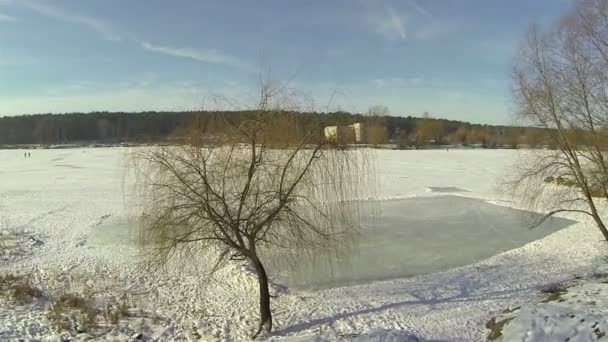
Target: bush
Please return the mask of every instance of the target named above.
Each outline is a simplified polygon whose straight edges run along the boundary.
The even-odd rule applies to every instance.
[[[116,327],[122,319],[129,317],[129,310],[130,306],[126,293],[119,297],[112,297],[99,309],[92,292],[86,292],[82,294],[69,293],[63,294],[56,299],[51,306],[47,317],[52,322],[55,329],[59,331],[82,333],[89,332],[94,328],[107,328]],[[100,326],[99,323],[100,314],[105,324]]]
[[[129,304],[126,295],[122,295],[116,302],[107,302],[104,312],[104,317],[106,321],[111,325],[118,325],[123,318],[129,317]]]
[[[546,297],[540,302],[547,303],[556,301],[558,302],[562,302],[565,300],[561,297],[568,292],[568,286],[556,285],[552,285],[554,286],[551,286],[541,290],[542,293],[546,294]]]
[[[487,337],[488,342],[489,341],[495,341],[502,337],[503,333],[502,332],[505,325],[510,322],[513,318],[505,318],[507,319],[497,321],[495,317],[486,323],[485,327],[490,330],[490,332]]]
[[[560,176],[556,177],[549,176],[544,179],[544,182],[549,183],[554,183],[558,185],[564,186],[571,187],[581,188],[578,183],[574,180],[566,177]],[[600,184],[590,184],[589,186],[590,196],[597,198],[601,198],[605,197],[603,186]]]
[[[0,275],[0,290],[3,294],[8,295],[16,303],[21,305],[31,303],[35,299],[41,298],[43,295],[41,290],[33,286],[29,278],[25,276],[20,276],[12,274]]]
[[[51,306],[48,317],[56,329],[63,331],[85,332],[96,325],[97,321],[97,311],[94,298],[91,296],[86,296],[78,294],[63,294],[56,299]]]
[[[569,186],[577,186],[577,185],[576,181],[565,177],[559,176],[555,180],[558,185]]]

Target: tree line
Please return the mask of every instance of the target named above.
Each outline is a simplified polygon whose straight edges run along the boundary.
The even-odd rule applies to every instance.
[[[166,141],[190,126],[195,122],[211,125],[214,117],[221,115],[237,122],[248,116],[249,111],[190,111],[188,112],[105,112],[27,115],[6,117],[0,117],[0,145],[38,144],[43,145],[93,143],[119,143],[126,142],[141,143]],[[525,127],[485,125],[435,118],[425,115],[421,118],[409,116],[405,117],[374,113],[358,114],[343,112],[320,113],[316,112],[297,113],[303,116],[302,122],[319,122],[326,126],[337,125],[348,125],[357,122],[365,122],[369,143],[374,144],[394,143],[402,147],[449,144],[476,145],[483,147],[517,147],[522,145],[533,146],[542,145],[545,129]],[[211,133],[220,128],[210,126],[207,130]]]

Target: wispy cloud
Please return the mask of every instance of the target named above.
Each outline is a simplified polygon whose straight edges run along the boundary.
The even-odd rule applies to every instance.
[[[435,16],[428,10],[422,6],[415,0],[409,0],[411,1],[406,1],[407,4],[417,12],[428,19],[435,20]]]
[[[422,5],[416,0],[406,0],[399,4],[406,4],[398,8],[386,5],[383,1],[376,2],[374,6],[366,6],[369,12],[370,22],[375,32],[390,40],[397,40],[401,41],[412,40],[427,40],[432,39],[449,32],[448,26],[443,22],[439,21],[433,13]]]
[[[104,39],[112,41],[120,41],[125,39],[125,34],[118,31],[110,24],[102,20],[92,17],[68,11],[64,9],[39,2],[23,1],[21,4],[41,15],[61,21],[80,25],[88,28],[100,34]]]
[[[396,88],[405,87],[413,87],[420,86],[426,83],[424,79],[416,77],[406,78],[395,77],[391,78],[379,78],[370,80],[370,85],[381,88],[386,87]]]
[[[40,62],[34,57],[30,56],[25,56],[7,55],[0,50],[0,67],[9,67],[36,64]]]
[[[221,51],[213,49],[177,48],[153,44],[145,41],[139,41],[142,48],[146,50],[176,57],[185,58],[201,62],[214,64],[225,65],[247,70],[253,70],[253,67],[247,63],[233,56],[226,54]]]
[[[432,23],[428,25],[423,25],[417,29],[414,33],[414,39],[421,41],[426,41],[441,37],[454,31],[451,25],[444,23]]]
[[[3,22],[14,22],[18,20],[14,17],[4,14],[0,13],[0,23]]]
[[[235,57],[215,49],[201,49],[186,47],[178,48],[154,44],[139,38],[135,35],[118,29],[110,23],[97,18],[77,13],[61,8],[44,3],[34,1],[24,0],[20,4],[34,11],[43,16],[85,27],[97,33],[104,39],[111,41],[126,41],[137,45],[147,51],[158,53],[180,58],[186,58],[200,62],[207,63],[224,65],[250,71],[254,69],[251,65]],[[2,21],[2,16],[0,13],[0,21]],[[11,1],[9,0],[0,0],[1,1]]]
[[[445,100],[463,100],[467,95],[467,93],[463,91],[459,90],[451,89],[444,89],[439,91],[437,95],[441,98]]]
[[[391,7],[388,7],[385,9],[386,15],[375,20],[376,32],[384,36],[389,39],[395,39],[404,40],[407,38],[407,34],[404,21],[405,21],[405,18],[398,14],[395,9]]]

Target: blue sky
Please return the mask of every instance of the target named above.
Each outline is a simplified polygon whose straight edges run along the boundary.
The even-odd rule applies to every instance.
[[[246,106],[253,100],[261,69],[272,78],[296,90],[304,102],[318,110],[366,111],[372,105],[386,105],[393,115],[419,115],[426,111],[435,116],[484,123],[512,123],[510,70],[512,55],[532,21],[551,22],[571,5],[568,0],[301,0],[232,0],[0,0],[0,115],[103,110],[115,111],[166,110],[188,110],[213,107],[217,96],[227,97],[236,106]]]

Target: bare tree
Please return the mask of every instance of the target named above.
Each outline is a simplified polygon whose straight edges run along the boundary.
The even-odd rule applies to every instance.
[[[179,145],[145,149],[138,154],[140,162],[144,206],[143,215],[143,238],[155,258],[162,263],[185,250],[200,253],[212,250],[215,256],[209,267],[212,271],[232,260],[246,260],[254,267],[259,285],[259,328],[255,335],[273,330],[268,275],[263,256],[273,249],[294,253],[335,248],[358,228],[356,203],[346,203],[349,199],[358,198],[357,194],[374,175],[363,171],[369,164],[360,150],[347,150],[335,149],[325,143],[321,126],[314,121],[314,117],[301,114],[296,101],[280,87],[273,87],[264,81],[256,109],[238,116],[224,115],[195,124]]]
[[[545,135],[543,140],[556,147],[556,151],[544,151],[522,164],[522,173],[516,183],[517,187],[524,190],[531,201],[546,200],[546,196],[540,196],[547,190],[561,187],[560,194],[553,197],[552,209],[545,218],[557,213],[567,211],[584,213],[592,217],[606,240],[608,240],[608,230],[597,209],[596,197],[608,198],[608,167],[606,160],[608,109],[608,23],[608,0],[583,0],[578,2],[573,13],[562,18],[558,25],[545,32],[534,26],[530,31],[514,70],[515,94],[519,113],[527,123],[540,128]]]
[[[485,128],[477,127],[473,127],[469,132],[466,137],[468,145],[469,144],[479,144],[483,147],[487,147],[490,139],[489,140],[489,135],[486,129]]]
[[[388,107],[383,105],[373,105],[375,106],[371,106],[368,110],[368,116],[375,117],[382,117],[387,116],[391,113]]]
[[[456,143],[461,144],[465,144],[467,143],[468,135],[470,134],[468,128],[462,126],[457,128],[457,130],[453,135],[451,143],[455,144]]]
[[[431,141],[436,144],[440,144],[442,143],[445,130],[444,123],[440,120],[432,118],[428,113],[424,113],[422,118],[417,120],[416,125],[416,140],[419,145],[423,145],[428,143]]]
[[[388,140],[386,129],[385,117],[390,114],[388,107],[380,105],[376,105],[369,108],[367,115],[364,122],[364,130],[365,142],[373,145],[377,145],[386,144]]]
[[[535,128],[531,128],[529,127],[525,129],[524,134],[522,138],[522,142],[530,148],[535,148],[546,145],[549,142],[545,141],[547,135],[543,129]]]

